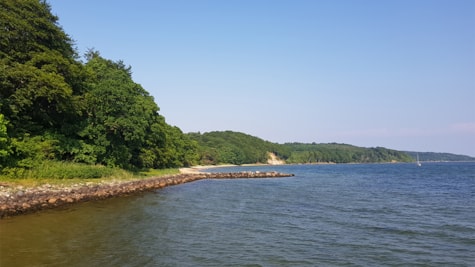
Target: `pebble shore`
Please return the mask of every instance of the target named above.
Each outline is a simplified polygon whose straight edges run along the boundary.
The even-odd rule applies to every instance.
[[[115,197],[136,194],[142,192],[156,190],[164,187],[206,179],[230,179],[253,178],[266,178],[289,177],[295,175],[275,172],[247,172],[225,173],[206,173],[186,173],[129,181],[105,181],[98,183],[89,182],[66,186],[45,184],[37,187],[26,188],[21,186],[12,187],[7,184],[0,184],[0,218],[19,215],[81,202],[105,199]]]

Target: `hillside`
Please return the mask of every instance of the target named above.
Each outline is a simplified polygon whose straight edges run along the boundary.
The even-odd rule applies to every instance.
[[[419,160],[422,161],[471,161],[475,161],[475,158],[470,156],[453,154],[449,153],[424,152],[412,152],[406,151],[405,153],[409,155],[415,160],[418,154],[419,156]]]
[[[324,163],[328,162],[337,163],[365,163],[388,162],[410,162],[412,160],[406,153],[381,147],[371,148],[366,148],[343,144],[332,143],[328,144],[318,144],[314,143],[310,144],[300,143],[287,143],[282,145],[291,151],[291,155],[287,161],[287,163]]]
[[[242,133],[229,131],[216,131],[207,133],[192,133],[188,134],[190,138],[198,143],[200,158],[200,163],[205,165],[214,164],[236,164],[267,163],[270,151],[279,159],[283,160],[287,163],[362,163],[387,162],[412,162],[412,158],[403,152],[393,150],[380,147],[374,148],[365,148],[342,144],[318,144],[292,143],[280,144],[269,142],[253,136]]]
[[[198,143],[200,159],[200,163],[204,165],[225,164],[234,164],[238,165],[242,164],[259,163],[266,163],[268,159],[268,152],[274,153],[278,157],[282,159],[287,159],[290,155],[286,148],[278,144],[272,143],[250,135],[238,132],[228,131],[212,131],[214,132],[202,133],[189,133],[188,135],[190,138]]]
[[[284,162],[288,164],[313,163],[373,163],[396,162],[414,162],[418,153],[420,161],[475,161],[474,157],[453,154],[449,153],[415,152],[399,151],[382,147],[367,148],[355,146],[347,144],[331,143],[287,143],[283,144],[273,143],[244,133],[229,131],[214,131],[206,133],[191,133],[187,134],[189,138],[198,144],[199,163],[203,165],[228,164],[236,164],[236,165],[272,162]]]

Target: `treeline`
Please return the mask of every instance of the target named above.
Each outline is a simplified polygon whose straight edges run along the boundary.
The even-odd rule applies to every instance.
[[[256,163],[267,163],[269,152],[276,154],[280,158],[285,159],[289,157],[290,155],[289,151],[284,147],[278,144],[272,143],[250,135],[242,133],[230,131],[215,131],[201,134],[199,133],[190,133],[188,134],[190,138],[198,143],[199,147],[199,162],[203,165],[230,164],[234,164],[238,165]]]
[[[118,167],[126,169],[179,167],[194,164],[198,158],[196,142],[192,140],[178,128],[167,124],[164,117],[158,113],[159,108],[147,91],[132,80],[131,69],[121,61],[114,61],[103,58],[97,51],[88,51],[85,62],[80,61],[72,40],[57,23],[58,18],[51,14],[50,6],[45,1],[33,0],[18,1],[14,0],[2,0],[0,4],[0,167],[3,175],[15,175],[26,169],[35,168],[47,161],[62,161]]]
[[[284,146],[291,151],[291,156],[287,159],[287,163],[366,163],[391,162],[408,162],[412,161],[412,158],[404,152],[393,150],[381,147],[371,148],[356,147],[351,145],[334,143],[326,144],[318,144],[314,143],[310,144],[300,143],[287,143],[282,146]]]
[[[418,155],[420,161],[475,161],[475,158],[470,156],[453,154],[449,153],[426,152],[425,152],[404,152],[409,155],[410,155],[415,161]]]
[[[110,167],[131,170],[171,168],[200,164],[231,164],[266,163],[270,152],[288,163],[307,163],[330,162],[338,163],[361,162],[404,162],[414,160],[405,153],[383,148],[363,148],[341,144],[306,144],[298,143],[276,144],[245,134],[232,131],[184,134],[179,128],[167,124],[152,96],[139,84],[133,82],[131,68],[122,62],[103,58],[98,51],[90,50],[85,56],[85,62],[80,60],[72,40],[57,23],[58,18],[51,14],[50,6],[43,0],[2,0],[0,7],[0,176],[23,177],[29,172],[31,177],[48,177],[69,178],[84,175],[88,177],[100,177],[110,172]],[[42,174],[30,171],[45,170]],[[422,153],[421,160],[426,160]]]
[[[408,162],[413,161],[411,157],[403,152],[380,147],[372,148],[365,148],[342,144],[320,144],[292,143],[280,144],[268,142],[256,137],[241,133],[229,131],[224,132],[194,133],[189,134],[190,138],[198,142],[199,146],[200,163],[204,165],[215,164],[237,164],[266,163],[268,158],[268,152],[274,153],[278,157],[288,163],[364,163],[387,162]]]

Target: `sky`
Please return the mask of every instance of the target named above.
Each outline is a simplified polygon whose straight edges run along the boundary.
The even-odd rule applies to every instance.
[[[195,0],[79,1],[49,0],[53,13],[59,17],[59,25],[72,37],[81,56],[90,48],[97,49],[104,58],[123,61],[132,67],[134,81],[142,85],[154,98],[167,122],[180,128],[183,132],[238,131],[273,142],[343,143],[366,147],[383,147],[407,151],[445,152],[475,156],[475,0],[467,0]]]

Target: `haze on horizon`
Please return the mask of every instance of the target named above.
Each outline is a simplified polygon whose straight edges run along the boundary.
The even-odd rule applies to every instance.
[[[398,150],[444,152],[475,156],[475,1],[466,0],[374,1],[368,0],[308,1],[264,0],[220,1],[216,0],[138,1],[71,1],[49,0],[53,13],[59,17],[59,23],[74,40],[81,55],[91,48],[98,50],[105,58],[122,61],[132,67],[133,79],[153,95],[168,123],[178,126],[185,132],[201,132],[228,130],[243,132],[273,142],[344,143],[367,147],[381,146]]]

